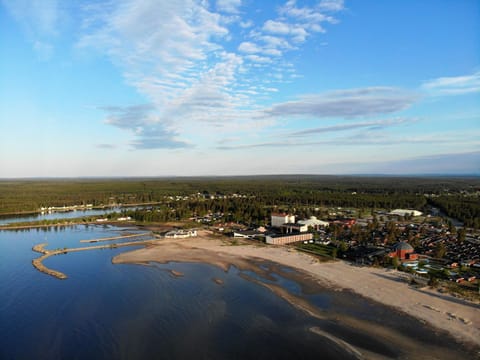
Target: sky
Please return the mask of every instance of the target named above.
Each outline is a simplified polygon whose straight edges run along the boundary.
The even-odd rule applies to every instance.
[[[33,177],[82,177],[289,174],[475,174],[480,175],[480,2],[476,0],[310,0],[257,1],[253,0],[131,0],[84,1],[52,0],[0,0],[0,178]]]

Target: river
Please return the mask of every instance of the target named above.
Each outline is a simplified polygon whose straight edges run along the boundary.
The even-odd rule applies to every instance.
[[[116,208],[95,209],[87,210],[81,210],[60,212],[42,213],[32,214],[20,216],[4,216],[0,217],[0,225],[6,225],[13,224],[21,222],[29,222],[45,220],[68,219],[79,218],[83,217],[104,215],[105,214],[115,212],[120,212],[121,208],[116,207]]]

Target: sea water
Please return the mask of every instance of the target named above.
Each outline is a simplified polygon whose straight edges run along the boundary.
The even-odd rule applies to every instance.
[[[30,262],[41,254],[32,251],[32,246],[39,243],[48,243],[47,249],[79,247],[93,245],[78,240],[116,236],[142,231],[110,226],[77,225],[69,227],[56,227],[15,231],[0,231],[0,359],[245,359],[249,358],[264,359],[348,359],[357,357],[339,343],[310,331],[314,326],[361,349],[387,357],[395,358],[406,355],[390,343],[378,339],[373,335],[353,329],[336,320],[336,315],[345,313],[365,321],[378,321],[379,317],[389,315],[392,323],[403,321],[403,336],[409,336],[410,329],[415,328],[412,338],[420,336],[421,340],[431,345],[446,346],[445,340],[420,326],[416,320],[393,314],[390,309],[371,302],[352,293],[318,288],[307,291],[295,270],[266,263],[261,265],[273,270],[267,277],[231,266],[228,271],[206,264],[172,262],[167,264],[150,263],[146,265],[112,264],[112,257],[131,248],[92,250],[50,257],[43,263],[48,267],[65,273],[69,279],[60,280],[37,271]],[[310,316],[261,284],[273,284],[308,301],[326,315],[324,319]],[[180,272],[184,276],[174,276],[170,270]]]

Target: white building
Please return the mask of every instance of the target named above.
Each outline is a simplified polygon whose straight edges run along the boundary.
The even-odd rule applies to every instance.
[[[174,230],[167,233],[165,235],[166,238],[181,238],[196,237],[197,235],[197,231],[195,230],[185,230],[179,229],[181,230]]]
[[[282,233],[287,233],[287,234],[299,232],[299,233],[303,233],[308,231],[308,226],[303,224],[295,223],[289,223],[281,225],[281,226]]]
[[[396,209],[392,211],[388,214],[390,215],[405,216],[405,215],[420,216],[424,213],[421,212],[416,210],[404,209]]]
[[[295,223],[295,216],[284,213],[272,213],[271,216],[271,226],[279,228],[280,227],[284,224],[289,223]]]
[[[305,241],[309,241],[313,239],[313,234],[309,233],[305,233],[301,234],[281,235],[270,235],[266,236],[266,242],[267,244],[278,245],[284,245],[297,242]]]
[[[314,216],[312,216],[308,219],[306,219],[298,221],[299,224],[306,225],[307,227],[311,227],[317,229],[320,227],[327,227],[329,226],[329,222],[323,221],[318,219]]]

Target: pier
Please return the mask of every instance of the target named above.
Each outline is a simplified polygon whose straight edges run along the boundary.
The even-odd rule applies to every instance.
[[[48,250],[43,248],[49,244],[43,243],[33,246],[32,250],[39,253],[44,254],[37,258],[32,260],[32,264],[37,270],[46,274],[62,280],[69,278],[67,275],[59,271],[48,268],[43,263],[44,260],[52,256],[62,254],[66,254],[70,252],[74,252],[91,250],[102,249],[108,249],[131,246],[144,246],[152,244],[158,240],[154,238],[146,240],[140,241],[133,241],[121,243],[117,243],[106,245],[100,245],[76,248],[68,248],[52,250]],[[99,239],[95,239],[98,241],[104,241]],[[123,237],[116,237],[119,238],[125,238]]]
[[[144,233],[140,233],[124,235],[104,238],[92,239],[80,240],[81,243],[92,243],[99,242],[116,240],[128,238],[146,236],[148,235],[153,236],[153,232],[146,232]]]

